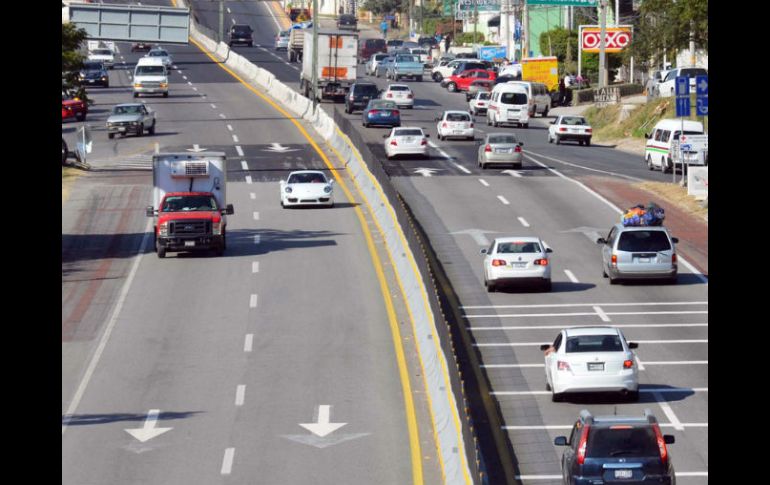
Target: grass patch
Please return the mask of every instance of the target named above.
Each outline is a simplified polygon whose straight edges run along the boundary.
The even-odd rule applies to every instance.
[[[651,192],[657,198],[661,200],[654,200],[665,209],[667,205],[674,206],[680,209],[702,218],[708,218],[708,210],[707,205],[704,207],[702,202],[687,194],[687,187],[682,187],[677,184],[657,182],[644,182],[635,185],[635,187]]]
[[[76,178],[83,174],[83,170],[71,167],[62,166],[62,204],[66,201],[69,196],[69,188]]]

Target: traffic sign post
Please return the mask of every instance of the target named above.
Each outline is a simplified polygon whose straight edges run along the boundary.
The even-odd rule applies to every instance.
[[[678,76],[675,80],[676,108],[676,116],[681,118],[681,127],[680,138],[684,133],[684,118],[690,116],[689,76]],[[682,181],[684,182],[684,151],[681,143],[680,142],[679,152],[683,175]],[[676,183],[676,165],[675,161],[672,165],[672,177],[673,183]]]
[[[698,116],[708,116],[708,76],[703,76],[696,76],[696,111]]]

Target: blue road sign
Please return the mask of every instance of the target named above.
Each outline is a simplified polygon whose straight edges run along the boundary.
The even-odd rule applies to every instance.
[[[704,96],[697,96],[696,101],[696,111],[698,116],[708,116],[708,95]]]
[[[676,77],[675,86],[675,94],[678,96],[689,95],[689,77],[685,76]]]
[[[704,75],[700,76],[696,76],[696,84],[695,82],[697,96],[708,96],[708,76]]]
[[[676,117],[690,117],[690,100],[689,96],[676,96]]]

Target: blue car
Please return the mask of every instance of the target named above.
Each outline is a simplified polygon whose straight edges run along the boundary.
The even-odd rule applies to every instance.
[[[377,125],[393,127],[401,127],[400,112],[397,106],[394,102],[380,99],[372,99],[368,104],[362,113],[362,123],[365,128],[373,125]]]

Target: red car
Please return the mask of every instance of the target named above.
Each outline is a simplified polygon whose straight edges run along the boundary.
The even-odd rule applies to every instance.
[[[458,75],[453,75],[447,78],[446,79],[446,86],[449,92],[466,91],[472,82],[483,79],[493,81],[496,79],[496,73],[492,71],[480,69],[470,69],[472,70],[467,70]]]
[[[78,98],[73,96],[68,91],[64,90],[62,92],[62,121],[72,118],[74,118],[79,121],[82,121],[86,119],[88,108],[86,103]]]

